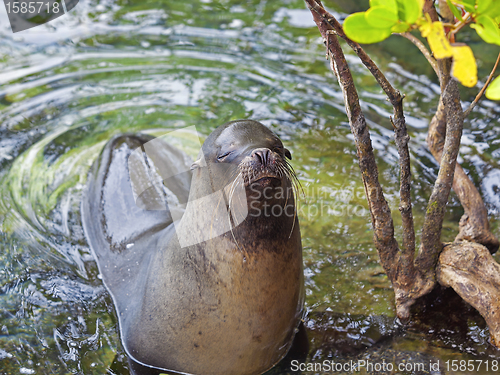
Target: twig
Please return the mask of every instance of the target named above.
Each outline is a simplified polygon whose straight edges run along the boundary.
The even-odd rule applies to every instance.
[[[305,0],[310,10],[318,17],[320,23],[326,23],[334,33],[346,41],[348,45],[349,45],[372,74],[388,97],[392,105],[395,106],[399,105],[402,99],[401,95],[398,90],[394,89],[393,87],[384,75],[373,61],[366,53],[360,45],[347,37],[344,32],[341,24],[328,12],[324,8],[319,0]],[[320,28],[318,22],[316,22],[319,28]],[[322,27],[326,30],[325,26]]]
[[[469,106],[465,112],[464,110],[463,116],[464,118],[468,117],[468,116],[477,104],[480,99],[489,85],[497,68],[500,61],[500,52],[492,70],[485,84],[474,100]]]
[[[398,34],[404,37],[410,41],[417,47],[427,60],[434,70],[437,76],[438,75],[439,76],[437,64],[436,60],[431,54],[422,42],[416,37],[408,32],[404,33]]]
[[[452,37],[454,41],[455,39],[455,35],[464,27],[469,24],[471,20],[470,18],[470,14],[468,13],[466,13],[463,17],[463,21],[464,22],[460,21],[453,25],[453,28],[450,32],[450,40]]]

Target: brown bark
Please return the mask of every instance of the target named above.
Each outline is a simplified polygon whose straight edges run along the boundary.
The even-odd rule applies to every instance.
[[[400,92],[393,87],[370,57],[366,53],[360,45],[350,39],[346,36],[340,23],[329,13],[324,9],[320,1],[313,1],[305,0],[310,9],[324,39],[328,41],[330,37],[334,34],[344,39],[355,52],[363,63],[369,70],[377,81],[386,94],[393,107],[394,119],[390,119],[395,130],[395,140],[399,156],[400,172],[400,197],[401,201],[399,209],[402,215],[403,237],[403,245],[401,251],[403,267],[398,270],[398,273],[393,281],[408,286],[415,280],[415,274],[413,268],[413,261],[415,250],[415,236],[412,212],[411,194],[411,183],[410,156],[408,146],[409,140],[403,110],[403,98]],[[356,101],[358,101],[356,93]]]
[[[416,259],[416,267],[427,279],[434,280],[434,272],[439,254],[442,248],[440,239],[443,220],[450,191],[453,182],[456,162],[462,133],[463,121],[460,99],[457,81],[450,79],[442,95],[442,101],[444,105],[444,112],[446,116],[446,134],[441,158],[440,167],[433,191],[428,203],[422,233],[422,240],[420,249]]]
[[[390,265],[398,258],[398,245],[394,237],[394,228],[389,206],[386,201],[378,179],[378,171],[374,155],[369,132],[365,118],[360,107],[357,93],[350,70],[346,61],[338,40],[334,34],[329,32],[330,28],[317,13],[313,12],[314,17],[326,42],[332,70],[333,70],[338,80],[344,96],[347,114],[356,146],[361,173],[370,210],[374,232],[374,240],[383,266],[391,280],[395,278],[396,269]]]
[[[460,230],[455,241],[466,240],[476,242],[486,246],[493,253],[499,249],[499,239],[489,231],[489,225],[486,208],[479,192],[467,175],[461,166],[457,163],[455,171],[455,177],[453,181],[453,189],[457,195],[463,207],[465,212],[460,221]],[[437,111],[430,124],[427,139],[427,143],[430,150],[437,161],[441,163],[443,147],[444,147],[447,123],[444,102],[440,100]]]
[[[500,346],[500,266],[493,258],[488,250],[482,245],[470,242],[460,242],[445,246],[439,258],[439,262],[436,273],[439,283],[444,286],[451,287],[468,303],[474,307],[485,319],[490,331],[491,339],[493,345]]]

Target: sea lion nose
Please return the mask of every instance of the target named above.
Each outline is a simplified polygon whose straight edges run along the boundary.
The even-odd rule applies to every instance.
[[[259,161],[261,161],[260,162],[262,166],[268,166],[271,160],[271,151],[267,148],[257,148],[259,149],[254,149],[251,154],[251,157]]]

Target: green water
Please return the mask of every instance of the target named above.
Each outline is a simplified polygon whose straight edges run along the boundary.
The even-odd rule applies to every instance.
[[[108,139],[118,133],[141,132],[158,135],[167,130],[193,125],[204,135],[229,119],[252,118],[273,128],[293,154],[293,164],[305,191],[299,206],[306,277],[307,327],[311,343],[308,361],[341,358],[348,361],[383,345],[384,353],[419,353],[429,360],[498,358],[498,352],[488,344],[488,331],[480,317],[459,304],[467,314],[456,322],[438,314],[430,321],[418,316],[408,328],[394,323],[393,291],[379,263],[372,241],[371,225],[352,140],[339,89],[327,66],[323,44],[302,1],[231,1],[203,0],[147,1],[81,1],[69,15],[25,32],[12,34],[5,13],[0,13],[0,324],[0,374],[128,374],[127,361],[119,340],[112,301],[103,286],[83,234],[80,219],[80,200],[88,169]],[[387,42],[367,48],[393,84],[406,94],[405,107],[410,132],[416,229],[418,233],[437,168],[425,145],[426,127],[436,105],[439,89],[430,69],[411,44],[392,36]],[[474,178],[488,205],[493,229],[499,234],[500,204],[500,134],[498,105],[484,100],[465,125],[461,162]],[[391,108],[365,68],[348,52],[349,60],[372,133],[383,189],[394,213],[397,236],[401,234],[398,212],[398,166],[389,117]],[[442,239],[453,240],[462,211],[456,197],[452,195]],[[477,40],[469,40],[481,59],[480,77],[486,77],[498,51],[493,48],[483,50]],[[352,1],[325,2],[336,12],[355,11]],[[462,91],[465,105],[475,96],[474,90]]]

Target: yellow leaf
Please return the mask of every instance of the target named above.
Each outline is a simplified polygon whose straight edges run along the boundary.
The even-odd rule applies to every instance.
[[[430,33],[432,25],[432,22],[428,14],[426,14],[426,18],[425,20],[421,19],[422,20],[417,20],[418,27],[421,33],[422,37],[427,37]]]
[[[426,22],[421,23],[419,28],[422,36],[427,38],[428,42],[433,53],[436,59],[440,59],[453,56],[451,46],[445,34],[444,29],[442,23],[438,21],[434,22],[430,22],[426,21]]]
[[[452,46],[453,58],[452,69],[451,73],[461,84],[467,87],[474,87],[477,82],[477,67],[476,63],[475,58],[471,49],[469,46]]]

